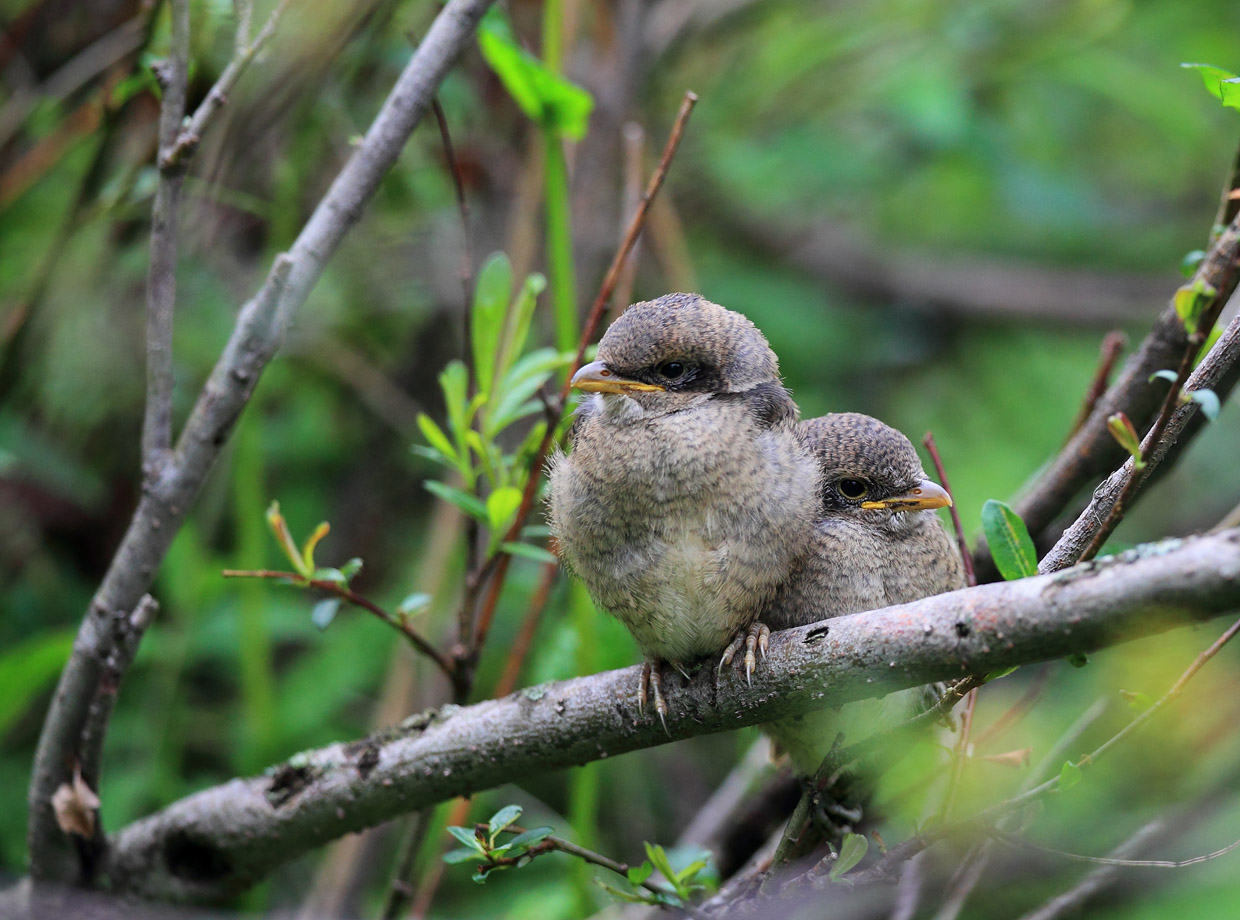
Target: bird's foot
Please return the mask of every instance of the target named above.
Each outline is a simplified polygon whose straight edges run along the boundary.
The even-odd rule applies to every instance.
[[[662,691],[662,673],[665,662],[657,658],[647,660],[644,664],[639,682],[638,703],[640,712],[644,715],[649,701],[653,697],[655,710],[666,732],[670,735],[667,725],[666,718],[668,711],[668,707]]]
[[[747,683],[752,685],[752,675],[757,665],[757,657],[759,653],[764,661],[769,647],[770,628],[760,621],[755,620],[744,630],[739,632],[723,653],[716,672],[717,678],[724,668],[729,665],[740,652],[744,650],[743,663]]]

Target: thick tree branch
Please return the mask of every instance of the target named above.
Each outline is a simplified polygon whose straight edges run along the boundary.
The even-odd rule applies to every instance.
[[[1188,345],[1188,335],[1176,311],[1174,296],[1136,352],[1129,358],[1114,385],[1098,400],[1088,419],[1013,505],[1035,538],[1052,528],[1056,520],[1084,488],[1121,464],[1126,454],[1107,430],[1106,421],[1113,413],[1124,412],[1141,431],[1147,428],[1164,400],[1165,386],[1151,384],[1150,376],[1160,370],[1177,368]],[[1225,303],[1235,291],[1239,274],[1235,269],[1240,256],[1240,225],[1235,221],[1215,240],[1192,280],[1210,285],[1218,292],[1217,298]],[[993,580],[997,575],[987,549],[980,545],[974,559],[980,581]],[[1222,398],[1235,380],[1230,366],[1219,375],[1218,395]],[[1187,441],[1200,427],[1181,424],[1179,431]]]
[[[448,798],[489,788],[526,773],[567,767],[682,738],[741,727],[919,685],[1092,650],[1240,609],[1240,529],[1209,536],[1169,541],[1051,575],[984,586],[791,630],[773,636],[769,665],[756,675],[752,689],[732,679],[716,689],[712,669],[704,668],[690,681],[673,678],[673,709],[665,731],[657,720],[639,718],[633,699],[638,670],[633,668],[544,685],[465,708],[452,706],[413,717],[395,729],[361,741],[305,752],[259,777],[242,779],[196,794],[122,830],[112,840],[104,869],[119,889],[161,898],[211,898],[255,882],[282,862],[334,838]]]
[[[131,611],[153,581],[158,566],[257,383],[259,375],[280,344],[293,313],[304,302],[347,231],[353,226],[429,105],[434,92],[467,43],[491,0],[451,0],[436,18],[424,40],[406,66],[374,122],[299,235],[289,253],[279,256],[260,292],[242,308],[232,336],[199,397],[172,456],[157,479],[147,482],[139,506],[84,620],[45,721],[36,754],[29,793],[28,841],[32,876],[68,880],[76,877],[76,863],[51,810],[51,795],[69,776],[91,705],[114,641],[109,626],[114,611]]]
[[[1131,458],[1117,470],[1096,490],[1088,507],[1064,533],[1054,547],[1039,563],[1040,572],[1054,571],[1075,563],[1110,519],[1112,510],[1124,495],[1130,481],[1138,487],[1157,471],[1194,417],[1199,414],[1199,403],[1190,400],[1172,412],[1147,457],[1143,471],[1136,471]],[[1230,323],[1206,357],[1189,376],[1184,387],[1185,393],[1212,388],[1222,400],[1234,383],[1233,372],[1240,360],[1240,316],[1236,316]]]

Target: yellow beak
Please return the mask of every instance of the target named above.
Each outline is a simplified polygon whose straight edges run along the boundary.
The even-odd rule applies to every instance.
[[[644,391],[664,391],[664,387],[618,376],[601,361],[595,361],[581,367],[573,376],[570,383],[571,387],[587,392],[596,392],[625,394]]]
[[[923,480],[907,492],[877,501],[866,501],[861,503],[861,508],[871,510],[886,509],[896,511],[929,510],[952,506],[951,496],[941,485],[928,480]]]

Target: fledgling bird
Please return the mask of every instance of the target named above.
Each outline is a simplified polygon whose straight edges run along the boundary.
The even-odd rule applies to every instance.
[[[570,453],[553,458],[550,479],[550,519],[563,563],[584,582],[597,605],[619,618],[634,636],[646,659],[638,703],[644,711],[648,684],[661,720],[668,711],[661,689],[661,667],[666,661],[681,670],[700,656],[725,654],[722,666],[742,647],[748,677],[770,633],[756,618],[809,549],[818,504],[819,466],[796,429],[798,410],[779,378],[777,359],[761,332],[747,318],[693,294],[671,294],[629,307],[600,340],[597,359],[576,372],[571,385],[591,395],[577,410]]]
[[[948,493],[926,476],[913,444],[902,433],[872,417],[855,413],[838,413],[800,422],[799,433],[818,459],[822,470],[820,509],[811,548],[761,616],[772,629],[786,629],[842,615],[904,603],[966,586],[958,549],[934,511],[951,503]],[[884,700],[851,704],[842,712],[815,712],[764,726],[778,746],[786,751],[797,773],[812,775],[828,750],[839,728],[869,733],[913,716],[921,691],[913,690],[890,695]]]

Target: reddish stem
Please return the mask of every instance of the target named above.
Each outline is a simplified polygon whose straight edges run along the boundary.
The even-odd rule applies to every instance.
[[[226,570],[221,573],[226,578],[246,577],[287,581],[293,585],[314,588],[337,597],[370,612],[404,635],[417,650],[433,660],[449,678],[455,680],[456,669],[454,662],[441,653],[400,617],[394,616],[381,607],[348,588],[331,581],[304,577],[297,573],[273,570]]]
[[[966,581],[969,586],[974,586],[978,583],[973,564],[972,558],[947,476],[932,433],[928,431],[922,440],[931,458],[941,485],[953,500],[949,509],[964,569]]]

